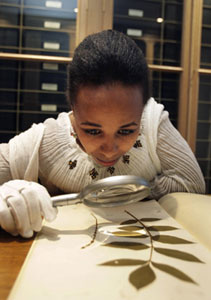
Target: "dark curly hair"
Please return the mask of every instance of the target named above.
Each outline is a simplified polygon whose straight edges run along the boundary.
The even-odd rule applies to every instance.
[[[68,100],[72,109],[76,100],[79,89],[84,86],[98,86],[106,84],[120,83],[124,85],[133,86],[140,86],[143,96],[143,102],[146,103],[149,97],[149,91],[148,68],[145,58],[141,50],[131,38],[120,32],[112,30],[107,30],[87,36],[79,45],[75,50],[73,58],[68,67],[68,77],[67,92]]]

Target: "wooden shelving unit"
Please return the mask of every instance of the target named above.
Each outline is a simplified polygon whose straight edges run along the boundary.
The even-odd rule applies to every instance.
[[[169,113],[172,121],[190,145],[195,153],[204,174],[207,184],[207,191],[211,194],[211,50],[211,0],[101,0],[36,0],[0,0],[0,141],[5,141],[30,126],[31,123],[42,121],[48,117],[56,117],[59,112],[68,109],[65,98],[66,66],[71,59],[75,47],[88,34],[111,28],[122,31],[131,36],[140,47],[148,60],[152,85],[152,95],[160,102],[164,104]]]

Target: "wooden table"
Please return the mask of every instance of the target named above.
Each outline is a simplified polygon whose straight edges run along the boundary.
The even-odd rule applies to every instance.
[[[25,239],[20,237],[14,237],[10,235],[4,231],[0,227],[0,299],[3,300],[7,299],[7,298],[19,272],[27,254],[34,239],[34,238],[29,239]]]

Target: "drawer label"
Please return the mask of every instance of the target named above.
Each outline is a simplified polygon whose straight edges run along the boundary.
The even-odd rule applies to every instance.
[[[41,107],[41,111],[57,111],[57,105],[53,104],[42,104]]]
[[[128,9],[128,15],[131,16],[139,17],[143,17],[144,13],[144,11],[143,10],[133,9]]]
[[[62,2],[60,1],[46,1],[45,4],[46,7],[57,8],[62,8]]]
[[[44,42],[43,47],[44,49],[48,49],[59,50],[60,48],[60,44],[55,42]]]
[[[59,69],[59,65],[56,63],[43,63],[42,68],[45,70],[58,70]]]
[[[42,90],[57,91],[58,91],[58,84],[52,83],[42,83],[41,88]]]
[[[135,36],[138,37],[142,36],[142,32],[143,34],[142,30],[136,29],[127,29],[127,35],[131,36]]]
[[[44,21],[44,28],[45,28],[60,29],[61,27],[61,23],[59,22],[48,21]]]

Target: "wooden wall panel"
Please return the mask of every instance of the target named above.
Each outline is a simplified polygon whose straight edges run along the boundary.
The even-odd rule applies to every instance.
[[[198,1],[193,0],[192,3],[191,31],[190,34],[190,52],[189,75],[189,79],[188,86],[189,96],[188,94],[189,101],[188,105],[187,128],[187,136],[186,138],[193,151],[195,152],[196,138],[197,125],[198,103],[199,79],[200,58],[201,46],[201,42],[202,20],[203,4],[203,0],[196,0]]]
[[[87,35],[107,29],[111,29],[113,24],[113,0],[78,0],[78,9],[77,24],[76,41],[76,45],[78,45]]]

